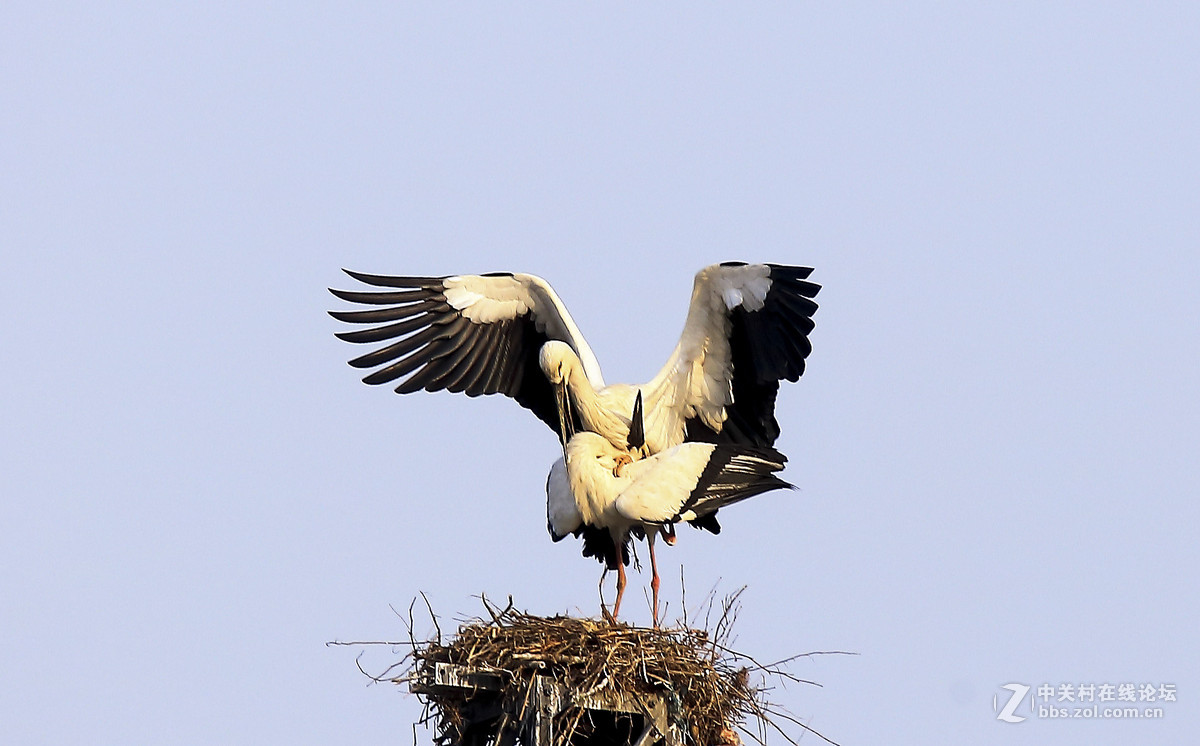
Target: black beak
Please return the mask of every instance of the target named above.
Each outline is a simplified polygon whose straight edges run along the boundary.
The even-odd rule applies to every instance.
[[[642,396],[639,388],[637,393],[632,414],[627,442],[629,449],[634,450],[643,448],[645,444],[644,424]]]
[[[556,407],[558,411],[560,440],[564,450],[564,456],[567,443],[574,436],[574,424],[570,409],[570,402],[566,384],[563,382],[555,386],[556,402]]]

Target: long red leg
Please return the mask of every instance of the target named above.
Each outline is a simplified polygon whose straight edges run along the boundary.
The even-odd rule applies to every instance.
[[[607,611],[604,603],[603,590],[603,584],[608,572],[608,568],[605,566],[598,584],[598,592],[601,604],[602,613]]]
[[[617,593],[612,615],[615,622],[619,612],[619,610],[626,584],[626,576],[624,560],[624,551],[623,542],[617,542],[616,550],[618,570]]]
[[[652,571],[652,578],[651,582],[653,607],[652,612],[653,627],[657,629],[659,625],[658,608],[659,610],[659,596],[660,580],[657,569],[654,547],[657,529],[651,529],[647,531],[647,538],[649,546],[649,552]]]

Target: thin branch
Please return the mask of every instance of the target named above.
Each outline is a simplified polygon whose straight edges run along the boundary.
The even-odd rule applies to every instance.
[[[761,707],[757,701],[752,701],[751,705],[755,712],[757,719],[762,723],[776,730],[786,740],[793,746],[799,746],[799,744],[777,725],[769,716],[763,707]]]
[[[777,717],[781,717],[797,725],[820,738],[833,746],[841,746],[838,743],[830,739],[815,729],[780,709],[772,709],[766,706],[765,711],[770,714]],[[778,731],[780,729],[772,723],[772,724]]]
[[[501,616],[496,613],[491,604],[487,599],[486,594],[481,593],[479,597],[483,606],[491,618],[493,623],[497,626],[504,626]]]
[[[355,659],[356,666],[361,673],[375,683],[390,682],[394,680],[387,677],[389,673],[406,662],[408,656],[394,663],[378,675],[371,674],[364,669],[361,663],[362,654],[361,652]]]
[[[805,658],[828,655],[840,655],[857,656],[861,653],[848,651],[838,651],[812,651],[791,656],[787,658],[763,666],[764,670],[770,669],[790,663],[801,658]]]
[[[763,665],[747,654],[734,650],[719,643],[714,640],[709,644],[734,657],[748,661],[754,665],[754,670],[760,670],[770,674],[776,676],[790,680],[796,683],[807,684],[819,687],[823,687],[820,683],[802,679],[781,670],[771,668]]]
[[[424,601],[437,633],[437,642],[440,646],[442,643],[442,632],[436,616],[426,595],[422,590],[420,593],[421,597]]]
[[[681,601],[682,621],[683,627],[688,628],[688,611],[686,601],[686,585],[684,579],[684,567],[682,562],[679,567],[679,571],[681,594]]]

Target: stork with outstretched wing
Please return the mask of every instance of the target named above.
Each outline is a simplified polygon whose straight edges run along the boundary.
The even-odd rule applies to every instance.
[[[387,343],[349,362],[354,367],[373,370],[363,380],[369,384],[393,384],[398,393],[445,390],[475,396],[498,393],[512,397],[555,430],[564,446],[572,432],[593,431],[620,449],[627,444],[635,392],[644,393],[645,417],[644,454],[653,454],[689,440],[772,446],[780,433],[774,410],[780,380],[796,381],[804,371],[819,286],[807,280],[812,268],[731,262],[703,268],[696,276],[687,318],[678,344],[658,374],[646,384],[605,384],[598,362],[564,305],[547,282],[533,275],[505,273],[440,277],[393,277],[346,271],[352,277],[379,290],[332,290],[338,298],[370,308],[329,312],[336,320],[366,327],[336,334],[351,343]]]

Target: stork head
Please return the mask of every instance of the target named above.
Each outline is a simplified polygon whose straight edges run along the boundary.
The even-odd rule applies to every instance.
[[[543,345],[539,353],[539,365],[548,381],[554,385],[567,385],[573,368],[578,364],[578,357],[572,348],[566,343],[556,340],[552,340]]]

